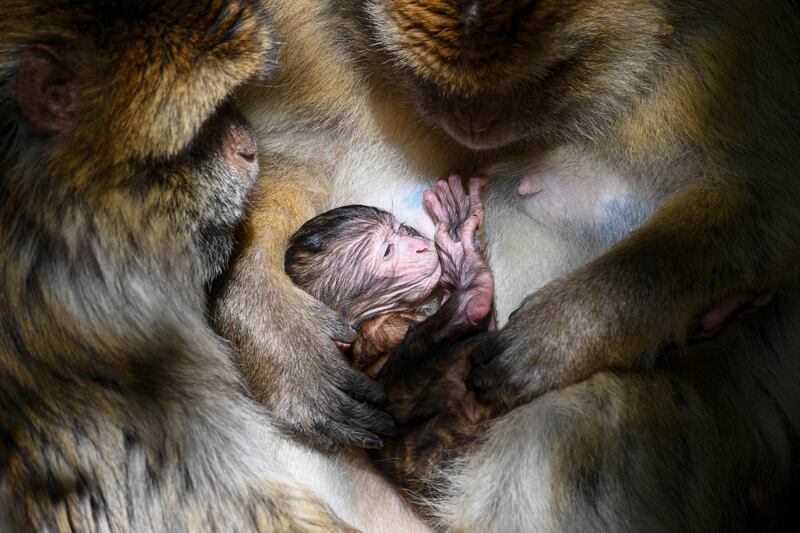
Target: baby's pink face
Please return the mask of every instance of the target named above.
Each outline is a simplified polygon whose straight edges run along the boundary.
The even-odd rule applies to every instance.
[[[400,309],[423,302],[431,295],[438,285],[441,275],[441,268],[434,242],[423,237],[410,227],[394,222],[392,227],[373,235],[374,257],[372,266],[380,279],[388,281],[389,287],[381,296],[381,307],[396,304]]]

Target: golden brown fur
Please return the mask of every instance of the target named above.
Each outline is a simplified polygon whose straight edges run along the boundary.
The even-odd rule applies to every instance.
[[[383,314],[366,321],[357,328],[356,338],[348,351],[348,356],[353,365],[374,379],[385,363],[386,359],[393,349],[401,343],[410,327],[423,321],[427,318],[426,314],[414,311],[404,311]]]
[[[253,180],[248,126],[223,102],[240,83],[268,72],[274,53],[270,29],[262,8],[251,2],[208,2],[201,11],[184,2],[9,1],[0,6],[0,123],[3,168],[0,175],[0,528],[4,531],[41,530],[53,531],[348,530],[309,490],[299,487],[262,451],[266,443],[280,441],[262,411],[249,400],[230,361],[228,349],[205,322],[205,286],[218,274],[231,250],[233,225],[241,218],[245,195]]]
[[[686,530],[740,528],[751,512],[748,488],[768,484],[781,494],[796,464],[800,406],[794,383],[800,378],[796,268],[798,263],[797,132],[791,120],[797,113],[797,19],[790,2],[607,1],[353,1],[343,2],[272,3],[278,30],[288,37],[283,69],[271,86],[248,89],[244,103],[270,161],[259,187],[263,198],[279,200],[296,218],[274,216],[275,204],[254,202],[247,250],[232,277],[239,287],[221,307],[246,367],[262,362],[254,374],[314,389],[321,373],[290,376],[294,359],[331,352],[314,313],[298,311],[305,302],[263,289],[285,284],[274,270],[264,283],[262,264],[278,264],[286,237],[308,217],[333,205],[359,203],[394,209],[402,220],[422,230],[426,217],[412,201],[414,191],[453,170],[485,165],[494,169],[487,208],[487,229],[496,277],[501,321],[531,292],[560,277],[528,300],[483,354],[500,356],[477,379],[476,385],[496,384],[499,398],[517,407],[494,423],[484,444],[448,469],[436,503],[445,526],[466,530]],[[515,194],[520,178],[544,165],[553,167],[553,181],[573,179],[601,189],[612,182],[626,184],[622,213],[603,210],[599,218],[582,219],[566,205],[563,224]],[[770,308],[731,325],[720,338],[659,356],[672,343],[681,344],[696,318],[732,291],[761,291],[781,287]],[[254,320],[246,312],[245,295],[259,295]],[[609,254],[568,276],[562,277],[622,240]],[[289,301],[290,315],[281,322],[274,301]],[[561,176],[571,160],[597,163]],[[289,341],[289,326],[302,332],[303,341]],[[289,362],[274,354],[293,349]]]

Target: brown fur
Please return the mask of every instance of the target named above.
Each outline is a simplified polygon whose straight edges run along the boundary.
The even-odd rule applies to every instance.
[[[406,311],[382,314],[361,324],[357,330],[357,336],[348,352],[351,364],[374,379],[382,367],[391,351],[401,343],[410,327],[423,321],[428,317],[425,313],[411,311]]]
[[[262,451],[266,438],[277,438],[259,408],[246,397],[223,342],[209,329],[204,317],[205,286],[221,270],[232,247],[232,227],[242,216],[244,197],[254,177],[237,157],[249,128],[224,102],[240,83],[269,71],[274,45],[264,11],[251,2],[209,2],[200,11],[183,2],[9,1],[0,6],[0,126],[3,167],[0,177],[0,503],[0,529],[65,531],[348,530],[315,496],[271,471]],[[58,63],[61,77],[39,87],[42,70]],[[53,128],[33,128],[40,118],[54,116]],[[64,99],[46,100],[56,90]]]
[[[797,133],[797,18],[789,2],[543,0],[538,2],[354,1],[275,3],[277,28],[292,37],[282,58],[284,67],[273,86],[249,88],[244,101],[248,116],[260,124],[260,138],[276,163],[265,172],[260,188],[282,201],[289,190],[294,221],[273,215],[273,203],[253,203],[251,231],[260,236],[243,255],[278,264],[286,237],[307,218],[336,202],[402,207],[403,185],[429,184],[453,169],[485,165],[493,171],[487,225],[498,283],[526,293],[600,255],[596,261],[534,293],[481,353],[498,358],[476,374],[477,384],[516,408],[493,423],[484,443],[441,475],[436,505],[445,526],[466,530],[609,530],[742,528],[749,509],[746,495],[751,485],[785,487],[797,461],[798,395],[796,267],[798,260]],[[515,185],[536,162],[564,146],[628,180],[639,215],[634,226],[589,243],[578,230],[552,236],[520,214]],[[235,268],[231,283],[240,287],[220,309],[233,311],[234,343],[244,347],[246,366],[268,359],[257,371],[300,388],[315,387],[323,372],[299,370],[296,361],[329,350],[310,303],[269,289],[282,277],[273,270],[264,282],[262,263],[242,261]],[[685,345],[684,339],[695,318],[731,291],[758,291],[783,286],[770,307],[737,323],[709,343]],[[555,267],[539,277],[527,274],[550,264],[541,254],[556,252]],[[467,13],[473,5],[477,14],[466,32]],[[284,349],[296,351],[284,359],[274,355]],[[607,255],[608,247],[634,231]],[[683,348],[662,354],[673,342]],[[287,314],[275,301],[289,301]],[[299,327],[303,341],[290,339]],[[255,311],[246,306],[258,294]],[[589,171],[585,180],[602,180]]]
[[[377,464],[390,478],[423,497],[411,499],[425,516],[431,513],[424,500],[435,498],[440,488],[446,484],[446,470],[452,460],[478,447],[487,426],[486,422],[497,413],[496,407],[479,402],[465,384],[470,369],[469,348],[476,340],[479,333],[487,331],[493,319],[491,315],[478,326],[464,325],[463,308],[468,297],[466,290],[455,290],[433,316],[409,329],[400,343],[394,347],[379,376],[387,391],[388,404],[387,410],[398,422],[399,436],[386,439],[384,447],[371,453]]]

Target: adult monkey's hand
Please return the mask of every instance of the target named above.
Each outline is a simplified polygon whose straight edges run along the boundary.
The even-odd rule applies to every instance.
[[[746,306],[759,307],[769,301],[771,291],[791,270],[785,265],[797,253],[766,252],[754,243],[754,236],[745,231],[757,226],[741,224],[740,211],[744,204],[736,189],[720,190],[715,183],[699,182],[673,197],[642,227],[602,256],[563,278],[555,280],[526,298],[497,337],[487,337],[473,352],[473,366],[470,384],[482,400],[512,408],[548,391],[575,383],[607,368],[644,368],[664,346],[682,342],[693,333],[699,320],[704,330],[713,331]],[[720,241],[720,235],[738,238]]]
[[[381,386],[350,366],[336,343],[353,342],[354,332],[341,316],[294,285],[283,270],[283,258],[289,236],[318,210],[319,198],[314,197],[315,192],[324,199],[326,191],[320,189],[318,178],[301,168],[291,169],[285,165],[267,179],[262,179],[254,195],[257,199],[245,229],[242,249],[216,296],[214,315],[218,329],[236,348],[239,366],[255,398],[267,407],[282,427],[319,448],[330,449],[351,445],[367,448],[381,447],[382,441],[379,436],[393,434],[395,429],[392,418],[378,409],[386,400]]]

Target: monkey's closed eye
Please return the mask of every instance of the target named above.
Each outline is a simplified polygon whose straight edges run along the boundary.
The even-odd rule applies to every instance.
[[[390,257],[392,253],[393,249],[393,244],[388,244],[384,252],[384,254],[383,256],[385,259]]]
[[[421,234],[415,229],[405,224],[401,224],[398,232],[402,235],[414,237],[421,237]]]

